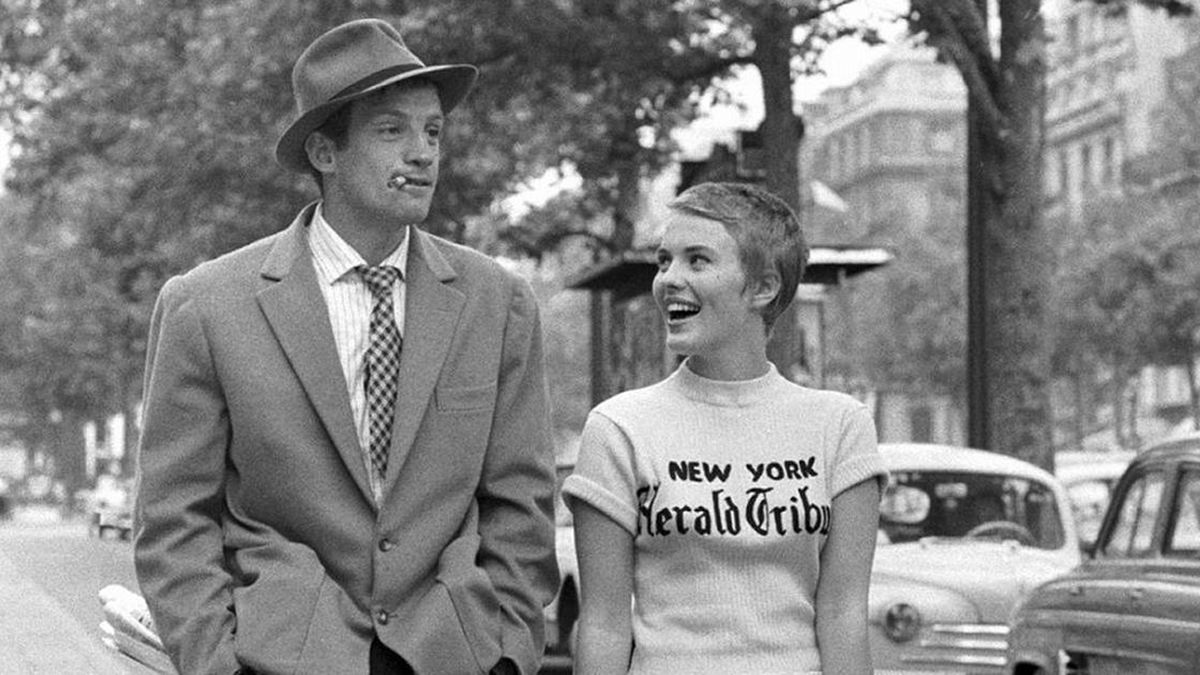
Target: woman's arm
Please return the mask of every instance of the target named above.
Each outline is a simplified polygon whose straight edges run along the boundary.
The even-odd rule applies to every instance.
[[[824,675],[869,675],[872,671],[868,634],[868,607],[869,585],[875,547],[880,494],[878,481],[873,477],[844,490],[833,499],[829,534],[821,553],[815,610],[817,639]]]
[[[631,610],[633,579],[633,539],[631,534],[613,520],[587,503],[576,500],[573,510],[576,547],[580,579],[581,603],[574,672],[579,675],[603,675],[628,672],[632,643]]]

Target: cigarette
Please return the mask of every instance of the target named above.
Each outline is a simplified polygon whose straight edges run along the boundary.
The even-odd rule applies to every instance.
[[[396,176],[387,181],[387,186],[391,189],[400,189],[409,181],[403,176]]]

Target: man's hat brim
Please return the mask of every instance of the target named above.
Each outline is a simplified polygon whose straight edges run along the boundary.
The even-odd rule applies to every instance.
[[[277,143],[275,154],[277,162],[282,166],[293,171],[306,172],[311,169],[304,146],[307,137],[339,109],[353,101],[385,87],[405,80],[418,79],[427,80],[436,86],[443,111],[447,113],[457,106],[468,94],[478,77],[478,69],[469,65],[436,65],[415,67],[398,66],[382,70],[348,87],[341,93],[322,104],[305,111],[282,133]]]

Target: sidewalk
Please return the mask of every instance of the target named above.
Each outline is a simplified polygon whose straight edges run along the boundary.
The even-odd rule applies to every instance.
[[[109,651],[80,625],[78,621],[28,578],[21,574],[9,558],[0,551],[0,675],[129,675],[130,670],[124,667],[113,652]]]

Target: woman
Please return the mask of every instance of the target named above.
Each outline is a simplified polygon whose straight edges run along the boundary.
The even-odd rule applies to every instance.
[[[798,221],[785,202],[752,185],[708,183],[686,190],[671,203],[661,239],[653,294],[667,324],[667,347],[685,358],[674,374],[656,385],[620,394],[595,407],[585,426],[576,472],[565,482],[564,493],[574,514],[582,598],[576,672],[588,675],[607,673],[871,673],[867,631],[867,596],[878,518],[879,483],[886,474],[877,450],[873,423],[866,407],[847,395],[799,387],[783,378],[766,356],[771,325],[794,297],[808,253]]]

